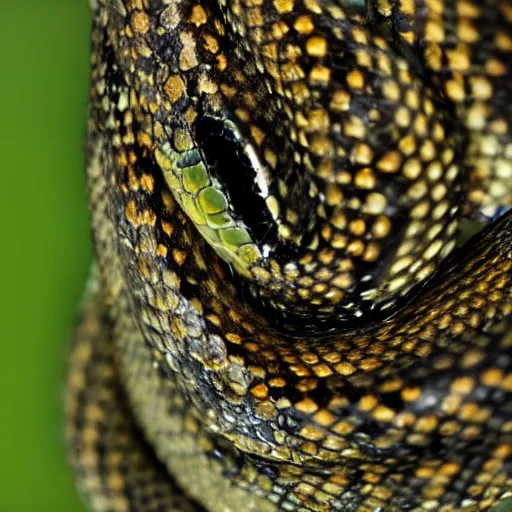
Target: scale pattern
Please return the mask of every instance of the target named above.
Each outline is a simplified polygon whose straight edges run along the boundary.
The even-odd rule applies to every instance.
[[[512,5],[508,1],[432,0],[368,0],[364,7],[348,1],[304,0],[100,0],[94,6],[87,147],[87,181],[96,264],[71,356],[65,407],[70,460],[88,507],[95,511],[417,511],[507,510],[512,499],[512,213],[505,213],[512,201],[511,75],[512,71]],[[468,219],[484,224],[482,230],[459,248],[460,230]]]

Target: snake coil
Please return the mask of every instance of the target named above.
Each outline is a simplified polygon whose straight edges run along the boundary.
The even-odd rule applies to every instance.
[[[507,506],[512,495],[512,238],[512,174],[512,2],[503,0],[367,0],[365,7],[345,0],[99,0],[95,3],[87,151],[87,178],[96,263],[71,359],[66,400],[70,461],[90,508],[99,511],[404,511],[475,511]],[[470,219],[485,227],[462,245],[460,232]]]

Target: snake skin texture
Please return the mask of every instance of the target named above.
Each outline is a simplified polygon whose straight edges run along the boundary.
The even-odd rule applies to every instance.
[[[90,101],[87,131],[87,185],[96,261],[71,355],[65,403],[69,457],[83,499],[91,511],[328,512],[464,512],[512,510],[512,212],[512,2],[505,0],[367,0],[366,5],[345,0],[95,0],[93,6]],[[461,233],[470,220],[482,229],[463,244]]]

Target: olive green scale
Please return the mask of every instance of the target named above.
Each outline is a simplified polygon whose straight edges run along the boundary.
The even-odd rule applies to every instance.
[[[220,185],[212,180],[197,150],[191,150],[178,156],[166,158],[160,157],[159,165],[164,169],[164,176],[169,186],[180,205],[197,227],[200,233],[225,261],[233,264],[238,271],[243,274],[248,274],[248,268],[261,257],[259,250],[253,242],[250,235],[243,222],[236,220],[228,211],[228,200]]]

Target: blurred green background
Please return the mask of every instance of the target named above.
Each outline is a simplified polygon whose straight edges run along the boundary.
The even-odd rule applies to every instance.
[[[0,390],[0,512],[64,511],[68,512],[83,511],[66,464],[63,437],[62,398],[66,359],[91,255],[84,185],[83,144],[87,98],[90,13],[87,0],[24,0],[16,2],[3,2],[0,20],[0,39],[2,51],[0,74],[0,143],[3,192],[0,204],[2,238],[0,255],[2,272]]]

